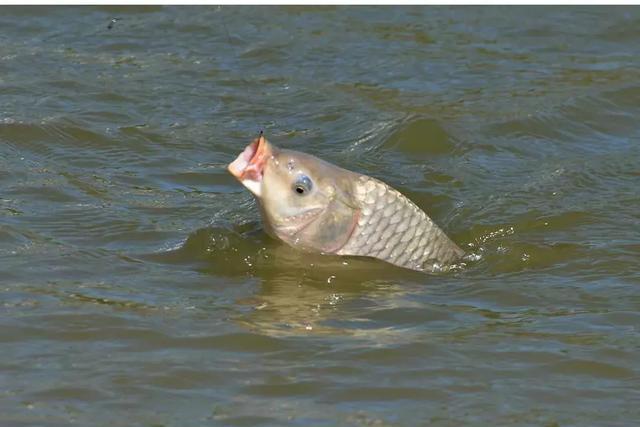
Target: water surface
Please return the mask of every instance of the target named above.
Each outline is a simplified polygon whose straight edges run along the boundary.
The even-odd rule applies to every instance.
[[[1,7],[0,21],[0,424],[4,426],[277,426],[415,426],[634,426],[640,418],[640,241],[640,9],[636,7],[277,7]],[[424,275],[368,260],[303,255],[265,237],[253,199],[224,169],[261,128],[276,145],[306,151],[342,166],[383,179],[413,199],[463,247],[482,258],[458,273]]]

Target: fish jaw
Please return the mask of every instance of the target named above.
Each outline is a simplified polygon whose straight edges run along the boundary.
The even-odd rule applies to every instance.
[[[240,153],[236,159],[228,165],[227,170],[237,179],[250,191],[257,197],[261,197],[262,193],[262,182],[265,168],[267,161],[272,155],[272,150],[271,146],[266,140],[263,135],[259,137],[246,147],[242,153]]]

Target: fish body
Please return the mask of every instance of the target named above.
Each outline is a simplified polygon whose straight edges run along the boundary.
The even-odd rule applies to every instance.
[[[228,170],[253,193],[258,202],[266,232],[272,236],[302,250],[340,255],[373,257],[401,267],[422,271],[436,271],[457,261],[465,254],[420,208],[399,192],[380,180],[341,168],[309,154],[276,148],[260,135],[228,166]]]

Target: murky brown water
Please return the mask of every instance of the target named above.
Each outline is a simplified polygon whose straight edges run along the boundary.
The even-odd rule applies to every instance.
[[[640,7],[493,7],[469,8],[434,7],[280,8],[271,7],[0,8],[0,426],[50,426],[359,425],[626,426],[640,423]],[[462,246],[483,256],[460,273],[425,275],[366,260],[302,255],[265,237],[252,198],[223,168],[261,128],[275,144],[312,153],[342,166],[382,178],[415,200]]]

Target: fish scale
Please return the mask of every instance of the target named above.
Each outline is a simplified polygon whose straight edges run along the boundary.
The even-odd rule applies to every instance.
[[[348,255],[373,256],[399,266],[419,270],[436,270],[439,266],[456,262],[464,253],[423,211],[401,193],[378,180],[361,174],[354,184],[354,199],[360,207],[360,216],[348,241],[337,254]]]

